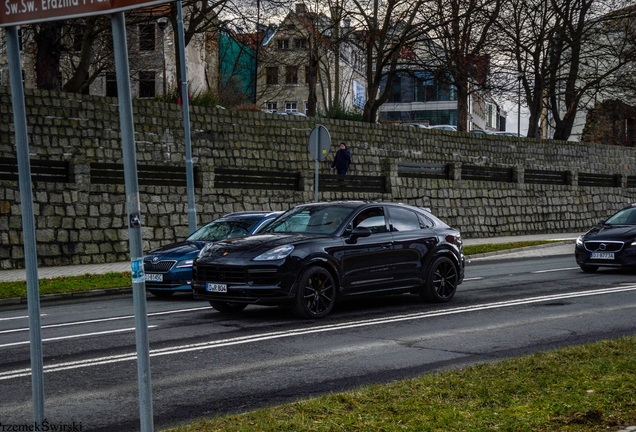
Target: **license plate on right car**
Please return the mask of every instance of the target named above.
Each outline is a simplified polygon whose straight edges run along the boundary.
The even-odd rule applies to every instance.
[[[615,253],[605,252],[591,252],[590,255],[590,259],[608,259],[612,260],[615,259],[614,254]]]
[[[227,293],[227,286],[226,284],[208,283],[206,285],[206,291],[210,292],[214,292]]]

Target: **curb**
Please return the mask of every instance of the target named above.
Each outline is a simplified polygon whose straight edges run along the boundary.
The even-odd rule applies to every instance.
[[[497,251],[482,253],[471,255],[466,255],[467,260],[486,257],[504,255],[532,250],[541,249],[557,246],[569,244],[574,244],[576,240],[565,240],[563,241],[557,241],[539,245],[508,249]]]

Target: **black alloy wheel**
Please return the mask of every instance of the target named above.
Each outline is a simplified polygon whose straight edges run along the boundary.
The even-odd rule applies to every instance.
[[[432,302],[441,303],[450,301],[456,292],[459,277],[457,268],[453,261],[447,257],[442,256],[435,259],[429,268],[429,271],[426,277],[426,283],[420,294],[424,300]]]
[[[307,319],[310,318],[321,318],[327,315],[332,309],[334,305],[336,296],[336,287],[332,275],[325,269],[319,266],[315,266],[307,269],[301,276],[296,293],[295,301],[292,307],[292,312],[298,317]]]
[[[172,296],[174,293],[174,291],[156,290],[149,290],[150,293],[156,297],[165,298]]]
[[[222,313],[235,314],[240,312],[246,308],[248,304],[242,303],[216,301],[210,300],[209,302],[212,307],[216,310]]]
[[[596,272],[599,268],[598,266],[588,265],[580,265],[581,270],[587,273],[592,273]]]

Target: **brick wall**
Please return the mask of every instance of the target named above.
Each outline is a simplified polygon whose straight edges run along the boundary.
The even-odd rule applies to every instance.
[[[528,233],[583,231],[612,212],[636,200],[636,154],[633,148],[576,143],[420,130],[396,125],[372,125],[348,121],[319,119],[329,130],[334,145],[326,161],[320,163],[320,175],[329,175],[329,167],[338,143],[344,140],[351,149],[354,163],[346,179],[361,180],[356,176],[384,178],[386,190],[360,192],[358,187],[319,188],[321,200],[352,199],[399,201],[428,207],[467,238]],[[32,170],[36,161],[68,161],[68,178],[63,181],[33,181],[33,193],[39,265],[43,266],[129,260],[123,176],[121,184],[96,184],[95,164],[123,163],[119,130],[119,117],[116,99],[26,90],[27,119]],[[317,122],[306,118],[191,107],[192,150],[197,182],[195,191],[198,226],[227,212],[254,209],[285,210],[296,204],[314,200],[314,163],[307,149],[308,135]],[[181,107],[147,100],[133,101],[138,165],[183,169],[185,157]],[[188,236],[186,187],[155,180],[153,185],[139,185],[143,227],[144,251]],[[19,183],[9,179],[0,166],[0,270],[24,266]],[[298,173],[300,180],[296,190],[214,187],[221,180],[219,169],[245,169],[246,176],[264,171]],[[16,158],[9,87],[0,87],[0,159]],[[430,177],[406,174],[404,164],[432,164],[448,174]],[[544,184],[528,182],[532,170],[564,174],[562,184]],[[510,169],[510,178],[505,177],[466,179],[478,169]],[[584,186],[590,174],[603,174],[614,179],[610,186]]]

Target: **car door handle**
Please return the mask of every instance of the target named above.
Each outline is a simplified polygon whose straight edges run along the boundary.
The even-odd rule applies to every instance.
[[[389,244],[383,244],[380,246],[384,249],[390,249],[392,247],[392,243],[387,243]]]

